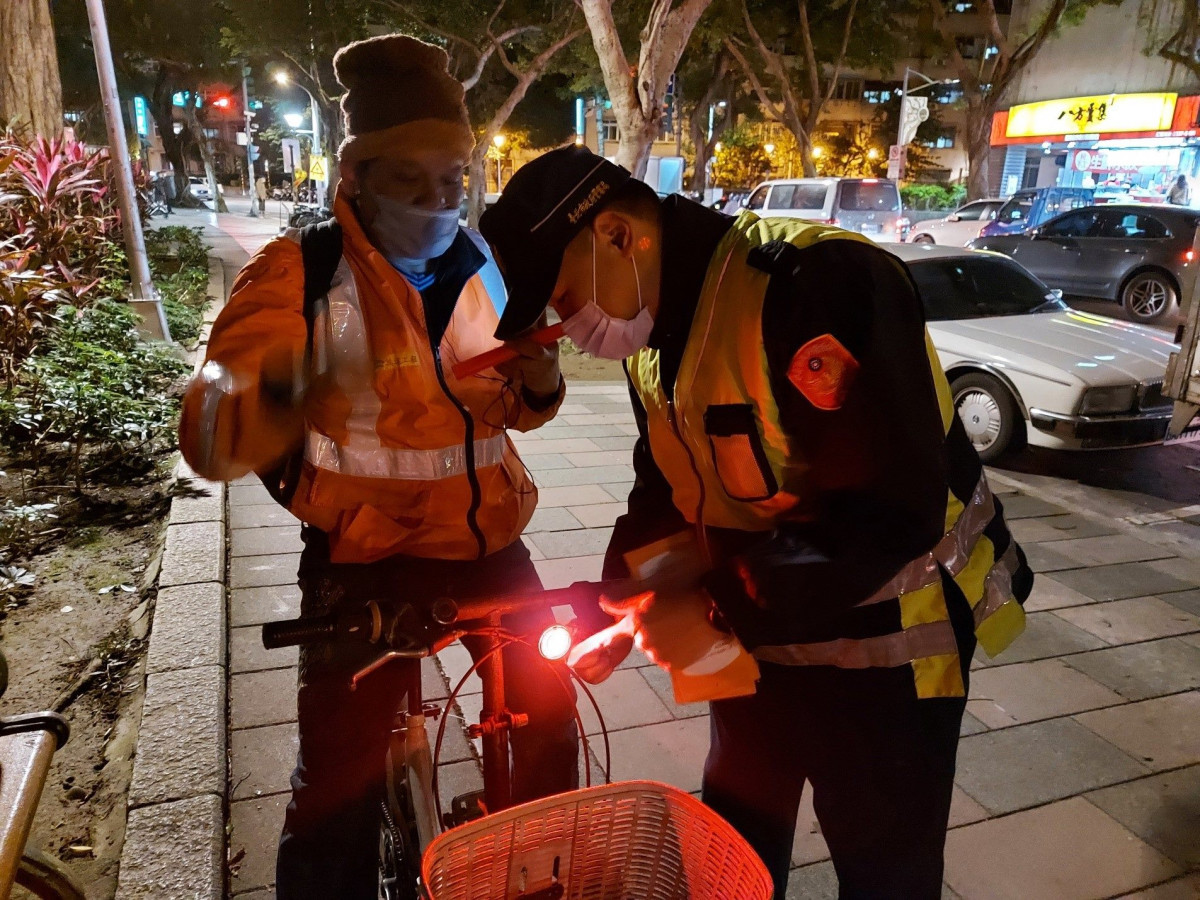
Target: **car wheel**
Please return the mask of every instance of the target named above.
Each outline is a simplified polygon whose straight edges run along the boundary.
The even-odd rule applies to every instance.
[[[1020,414],[1011,392],[996,378],[980,373],[970,373],[955,379],[951,386],[956,410],[972,443],[984,463],[994,462],[1014,445],[1014,439],[1019,433]]]
[[[1178,298],[1176,289],[1170,277],[1164,272],[1151,270],[1137,273],[1126,282],[1121,293],[1121,304],[1130,318],[1137,322],[1146,323],[1158,321],[1170,312],[1174,307]]]
[[[921,244],[927,244],[931,245],[935,244],[934,238],[927,234],[923,233],[917,235],[913,238],[912,243]]]

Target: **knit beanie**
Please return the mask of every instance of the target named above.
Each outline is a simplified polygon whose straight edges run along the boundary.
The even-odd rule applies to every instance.
[[[465,159],[474,145],[461,83],[449,74],[447,53],[442,49],[406,35],[392,34],[355,42],[340,49],[332,60],[336,77],[346,92],[341,101],[346,136],[339,150],[339,165],[344,177],[356,165],[406,141],[418,138],[443,144],[449,151],[460,151]]]

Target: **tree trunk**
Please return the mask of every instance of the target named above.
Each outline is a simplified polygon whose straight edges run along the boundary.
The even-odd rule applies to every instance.
[[[192,96],[190,93],[184,97],[189,102],[185,109],[185,116],[203,163],[210,191],[213,197],[213,211],[220,213],[228,213],[228,208],[220,191],[216,177],[213,156],[204,129],[199,122],[192,101]]]
[[[13,120],[48,138],[57,138],[63,131],[62,93],[53,26],[48,0],[0,0],[0,63],[0,127]]]
[[[172,164],[176,203],[188,195],[188,185],[183,142],[174,130],[173,98],[175,85],[166,75],[161,75],[152,95],[148,100],[148,105],[163,145],[165,155]]]
[[[468,211],[468,226],[473,229],[478,229],[479,220],[485,208],[486,180],[486,159],[487,145],[480,143],[472,152],[468,166],[468,184],[467,189]]]
[[[966,121],[966,136],[969,170],[966,184],[968,200],[982,199],[991,195],[989,165],[991,148],[990,141],[994,104],[982,99],[976,103],[968,102]]]

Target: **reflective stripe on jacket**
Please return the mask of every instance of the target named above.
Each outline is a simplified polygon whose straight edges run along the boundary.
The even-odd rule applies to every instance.
[[[369,243],[347,201],[339,195],[334,212],[343,230],[343,255],[327,297],[317,305],[313,319],[310,382],[304,405],[303,462],[289,508],[298,518],[328,533],[333,562],[369,562],[394,554],[451,559],[475,559],[515,542],[535,509],[537,493],[505,431],[530,429],[553,417],[558,401],[542,412],[530,410],[521,401],[520,384],[509,386],[492,370],[460,381],[452,373],[453,364],[493,348],[498,313],[478,273],[467,278],[439,344],[432,347],[422,297]],[[301,307],[305,272],[298,243],[285,237],[269,242],[238,276],[229,303],[213,328],[207,355],[231,371],[236,388],[219,410],[229,433],[226,466],[209,477],[234,478],[249,470],[265,472],[294,448],[273,431],[260,383],[264,360],[283,349],[302,359],[307,333]],[[215,424],[202,416],[202,385],[190,387],[180,428],[185,456]]]
[[[745,212],[723,239],[712,260],[687,341],[672,398],[662,391],[658,350],[644,349],[628,361],[630,378],[647,414],[647,434],[655,462],[670,484],[673,500],[683,516],[703,533],[706,527],[768,533],[784,522],[811,521],[821,513],[815,506],[812,466],[781,423],[763,345],[762,314],[771,275],[748,262],[753,249],[779,241],[800,249],[825,240],[867,240],[839,229],[784,219],[764,220]],[[783,664],[832,665],[849,668],[912,665],[919,697],[963,696],[961,662],[943,588],[943,574],[950,577],[974,610],[978,640],[989,654],[999,653],[1022,630],[1024,615],[1010,588],[1018,564],[1016,546],[1010,539],[982,473],[962,498],[945,485],[917,484],[912,489],[946,492],[945,535],[931,550],[903,567],[860,606],[883,602],[899,603],[899,629],[891,633],[804,643],[759,644],[753,651],[760,660]],[[950,456],[964,451],[949,437],[957,418],[948,385],[931,342],[926,335],[926,353]],[[795,597],[795,603],[821,603],[820,597]],[[997,560],[994,537],[1007,547]],[[879,435],[863,433],[862,441],[879,440]]]

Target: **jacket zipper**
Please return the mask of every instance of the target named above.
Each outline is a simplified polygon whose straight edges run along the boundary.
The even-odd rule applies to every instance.
[[[687,456],[693,473],[697,480],[699,488],[699,498],[696,516],[696,527],[701,549],[706,561],[711,565],[712,559],[707,540],[706,528],[703,517],[703,512],[706,499],[706,488],[691,447],[683,437],[678,425],[675,405],[673,399],[667,399],[667,408],[668,420],[675,435],[683,447]]]
[[[463,418],[465,425],[465,454],[468,478],[471,489],[471,501],[467,514],[467,524],[477,542],[479,550],[478,559],[486,557],[487,541],[478,524],[477,515],[482,503],[482,493],[475,466],[474,433],[474,420],[465,406],[450,390],[444,376],[440,348],[434,345],[430,334],[432,349],[435,361],[435,370],[438,382],[445,395],[457,409]]]

